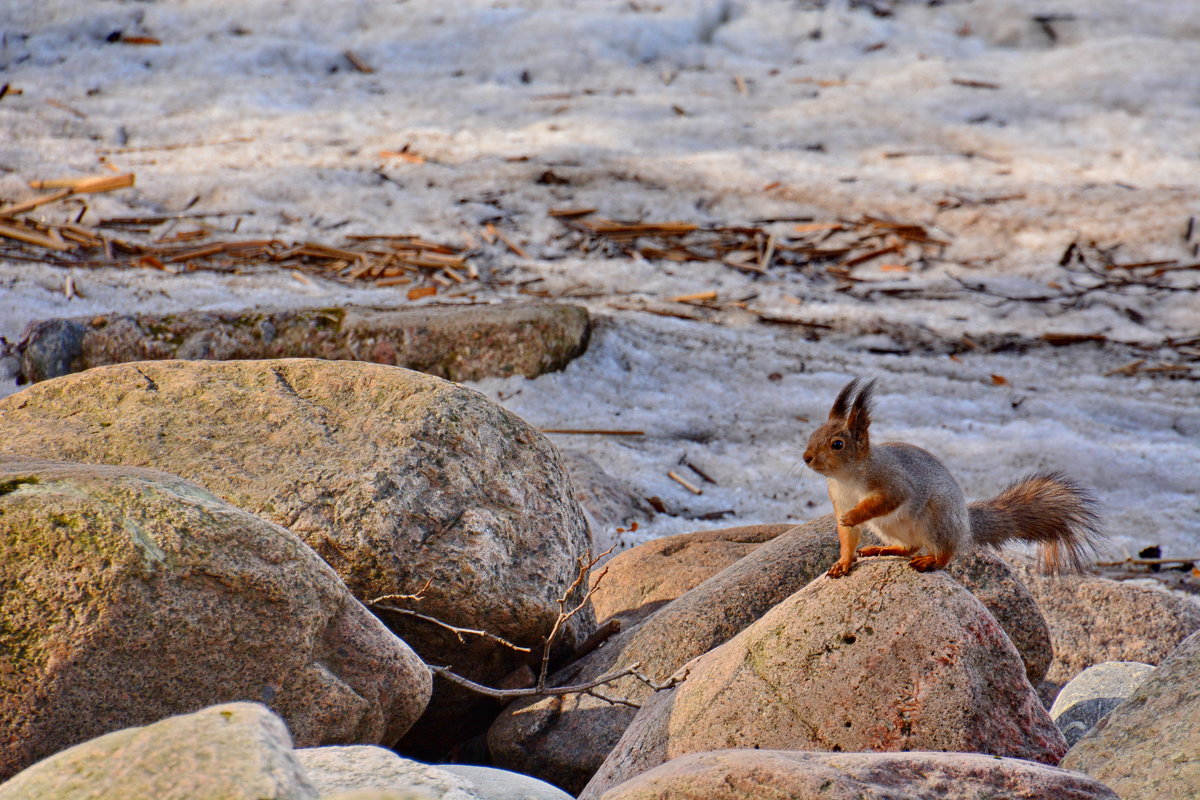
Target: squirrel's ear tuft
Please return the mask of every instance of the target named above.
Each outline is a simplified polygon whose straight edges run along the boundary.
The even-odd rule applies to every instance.
[[[872,380],[861,387],[853,401],[847,419],[850,430],[858,432],[865,432],[869,427],[871,421],[870,417],[873,404],[873,397],[876,381]]]
[[[851,398],[857,390],[860,383],[859,379],[855,378],[846,384],[839,393],[832,406],[829,413],[829,419],[843,419],[847,416],[850,406]]]

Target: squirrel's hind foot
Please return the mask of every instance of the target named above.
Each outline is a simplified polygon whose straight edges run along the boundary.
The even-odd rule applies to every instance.
[[[846,561],[839,560],[833,564],[826,574],[829,578],[839,578],[848,574],[853,567],[855,560]]]
[[[953,556],[952,552],[944,552],[931,555],[918,556],[911,559],[909,563],[910,567],[919,572],[924,572],[933,571],[945,568]]]

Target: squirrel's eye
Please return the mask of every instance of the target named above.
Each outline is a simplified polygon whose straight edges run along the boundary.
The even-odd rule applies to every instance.
[[[831,443],[831,449],[836,450],[841,450],[844,446],[844,441],[840,439],[834,439]]]

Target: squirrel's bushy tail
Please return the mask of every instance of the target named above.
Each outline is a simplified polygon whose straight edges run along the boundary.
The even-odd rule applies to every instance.
[[[994,498],[969,504],[969,513],[973,542],[996,548],[1011,540],[1019,540],[1037,543],[1039,560],[1042,571],[1050,573],[1078,572],[1089,566],[1100,538],[1098,502],[1090,493],[1059,472],[1048,472],[1033,475],[1010,486]]]

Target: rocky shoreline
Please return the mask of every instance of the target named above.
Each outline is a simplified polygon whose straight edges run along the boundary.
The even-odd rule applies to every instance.
[[[594,544],[570,465],[538,431],[476,392],[436,377],[375,363],[289,358],[251,361],[140,361],[52,378],[0,400],[0,776],[0,800],[37,797],[506,798],[631,798],[884,797],[1161,798],[1200,793],[1200,606],[1176,594],[1092,576],[1044,579],[1019,558],[978,554],[943,573],[919,575],[894,558],[867,559],[843,581],[823,577],[838,548],[832,519],[670,536],[621,553],[584,576]],[[635,663],[639,672],[586,691],[497,702],[430,674],[442,666],[487,686],[526,690],[547,667],[549,686],[584,684]],[[430,766],[413,759],[491,767]]]

